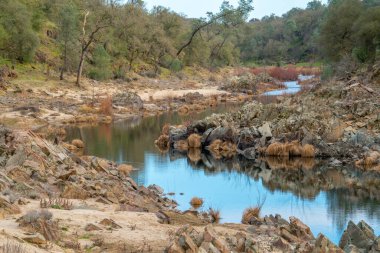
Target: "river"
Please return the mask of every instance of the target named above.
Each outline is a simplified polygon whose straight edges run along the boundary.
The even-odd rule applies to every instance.
[[[215,108],[211,108],[201,113],[186,115],[180,115],[176,113],[166,113],[159,116],[144,118],[137,118],[108,125],[90,126],[68,128],[68,139],[82,138],[86,145],[84,153],[101,157],[120,163],[128,163],[139,169],[131,175],[139,185],[147,186],[153,184],[159,185],[167,192],[175,195],[169,196],[178,202],[180,210],[186,210],[190,208],[189,200],[195,196],[203,198],[205,202],[202,209],[206,210],[210,207],[221,210],[222,222],[234,222],[239,223],[244,209],[265,199],[261,215],[278,214],[285,218],[292,216],[298,217],[310,227],[315,236],[319,233],[323,233],[337,244],[341,235],[349,220],[357,222],[363,219],[372,226],[378,235],[380,231],[380,202],[366,197],[353,199],[344,189],[323,190],[311,185],[307,187],[301,186],[297,188],[297,181],[284,183],[273,181],[273,170],[260,168],[252,164],[247,171],[247,160],[243,166],[239,160],[221,162],[217,160],[210,164],[194,163],[184,156],[168,153],[161,153],[154,145],[154,141],[160,134],[162,126],[166,123],[174,124],[201,119],[213,113],[237,110],[241,105],[222,104]],[[296,93],[299,89],[298,82],[286,82],[287,93]],[[285,90],[268,92],[268,96],[281,94]],[[335,180],[339,180],[340,174],[331,176]],[[305,169],[293,173],[305,173]]]

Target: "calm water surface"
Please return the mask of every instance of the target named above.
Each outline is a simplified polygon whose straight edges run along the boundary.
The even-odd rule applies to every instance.
[[[81,138],[86,142],[85,153],[105,158],[120,163],[130,163],[140,170],[131,175],[139,184],[147,186],[153,184],[163,187],[166,193],[172,192],[176,194],[171,197],[179,203],[179,209],[184,210],[190,208],[189,201],[194,196],[202,197],[205,202],[203,209],[211,207],[220,209],[223,218],[222,222],[240,222],[243,210],[249,206],[257,204],[258,200],[266,198],[262,211],[263,215],[270,214],[279,214],[283,217],[296,216],[310,226],[315,235],[321,232],[337,243],[348,221],[352,220],[357,222],[364,218],[375,230],[378,235],[380,231],[380,202],[367,199],[353,199],[344,191],[335,190],[329,191],[321,191],[317,189],[315,194],[305,197],[301,194],[291,192],[284,188],[269,187],[269,183],[265,181],[267,175],[270,171],[257,169],[261,176],[255,177],[248,173],[239,172],[239,162],[219,162],[218,168],[210,168],[204,170],[204,166],[195,165],[185,157],[172,154],[162,154],[154,147],[154,141],[160,134],[161,128],[165,123],[178,124],[185,121],[190,121],[203,118],[211,113],[235,110],[240,106],[221,105],[216,108],[198,114],[183,116],[173,113],[143,119],[139,118],[107,125],[92,127],[68,128],[68,139]]]

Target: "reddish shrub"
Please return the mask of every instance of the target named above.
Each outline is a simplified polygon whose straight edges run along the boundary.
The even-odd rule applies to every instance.
[[[110,117],[113,113],[112,106],[112,97],[108,95],[108,96],[101,101],[99,110],[100,112],[101,113],[105,115],[110,115]]]
[[[298,74],[296,69],[292,67],[285,68],[277,67],[276,67],[269,70],[269,75],[272,77],[282,81],[294,81],[298,79]]]

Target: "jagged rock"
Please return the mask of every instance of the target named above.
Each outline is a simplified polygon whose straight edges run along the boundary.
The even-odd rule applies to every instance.
[[[371,247],[374,242],[375,237],[374,239],[373,230],[369,228],[368,229],[368,225],[362,221],[356,225],[351,221],[348,224],[347,228],[344,232],[339,243],[339,247],[343,249],[347,247],[347,246],[351,244],[355,246],[361,250],[365,250],[368,251]]]
[[[99,222],[100,225],[101,223],[101,225],[115,229],[123,228],[121,226],[117,224],[114,220],[110,219],[108,219],[106,218]]]
[[[188,135],[187,128],[184,126],[177,126],[179,127],[170,126],[169,131],[169,138],[171,143],[173,143],[177,141],[187,139]]]
[[[122,92],[124,93],[119,93],[114,95],[112,99],[113,104],[117,106],[130,107],[131,107],[134,109],[140,110],[143,109],[144,104],[142,99],[141,98],[137,93],[129,92]]]
[[[161,187],[155,184],[151,185],[149,185],[148,188],[149,189],[156,193],[156,194],[160,195],[164,193],[164,189]]]
[[[93,231],[102,230],[101,228],[91,223],[87,224],[85,227],[85,231]]]
[[[315,247],[313,253],[343,253],[345,252],[330,241],[330,240],[323,235],[321,234],[319,234],[317,238],[315,243]]]
[[[286,240],[282,239],[284,238],[279,237],[273,244],[273,246],[284,251],[290,250],[291,248],[290,242],[289,244]]]
[[[170,253],[185,253],[185,250],[176,242],[175,242],[168,248],[167,252]]]
[[[290,228],[293,234],[295,234],[298,238],[306,240],[313,240],[314,238],[314,237],[309,227],[303,223],[298,219],[294,217],[290,217],[289,219],[290,221]]]

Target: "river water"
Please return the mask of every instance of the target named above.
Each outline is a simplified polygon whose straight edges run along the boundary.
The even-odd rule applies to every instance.
[[[244,209],[265,199],[261,215],[278,214],[285,218],[292,216],[298,217],[309,226],[314,234],[323,233],[337,244],[341,235],[349,220],[357,222],[363,219],[375,229],[376,233],[380,234],[380,202],[372,199],[353,197],[344,190],[323,190],[310,186],[297,186],[297,182],[278,182],[271,177],[271,170],[250,166],[249,172],[243,171],[241,163],[237,160],[224,162],[216,161],[210,164],[198,163],[196,164],[185,156],[167,153],[161,153],[154,145],[154,141],[160,134],[162,126],[166,123],[174,124],[201,119],[213,113],[237,110],[241,106],[223,104],[198,114],[182,115],[175,113],[168,113],[158,116],[146,118],[137,118],[121,122],[117,122],[111,125],[89,126],[78,128],[68,128],[68,139],[82,138],[86,145],[85,154],[101,157],[120,163],[128,163],[139,169],[131,175],[139,185],[147,186],[152,184],[156,184],[162,187],[166,193],[175,193],[171,197],[177,201],[181,210],[186,210],[190,208],[189,200],[195,196],[203,198],[204,202],[202,209],[206,210],[210,207],[221,210],[222,222],[234,222],[239,223]],[[299,87],[297,83],[289,82],[287,92],[292,93],[296,92]],[[266,95],[280,94],[284,91],[275,91]],[[333,179],[339,181],[339,176],[332,175]],[[304,173],[304,170],[297,170],[293,173]]]

